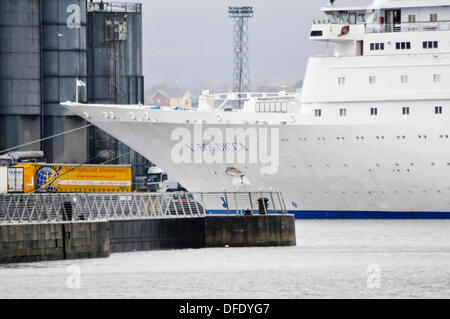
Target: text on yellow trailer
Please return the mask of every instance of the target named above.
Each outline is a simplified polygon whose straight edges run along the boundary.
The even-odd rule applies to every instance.
[[[28,193],[33,192],[56,192],[61,193],[84,192],[96,192],[100,193],[121,192],[131,192],[132,186],[132,168],[128,165],[116,165],[112,166],[100,165],[90,165],[62,164],[34,163],[22,164],[15,166],[24,168],[24,192]]]

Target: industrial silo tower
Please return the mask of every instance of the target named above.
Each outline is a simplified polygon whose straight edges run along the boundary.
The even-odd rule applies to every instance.
[[[77,116],[73,116],[60,106],[60,102],[67,101],[75,101],[76,95],[76,79],[86,82],[87,78],[87,51],[86,47],[87,17],[87,0],[44,0],[42,4],[42,49],[43,71],[43,96],[44,136],[51,136],[58,133],[75,129],[83,126],[87,123]],[[86,161],[87,155],[87,130],[85,129],[61,136],[44,142],[44,151],[48,161],[53,162],[66,162],[78,163]],[[87,102],[87,93],[85,88],[79,88],[79,102]]]
[[[39,139],[41,135],[41,85],[41,67],[40,0],[1,0],[0,5],[0,151]],[[40,149],[40,143],[23,148],[21,150],[31,150]]]
[[[88,1],[88,8],[88,103],[120,104],[139,104],[144,102],[144,82],[142,62],[142,5],[136,3],[98,2]],[[144,158],[102,131],[92,126],[89,130],[89,151],[90,157],[102,154],[96,158],[96,162],[106,162],[120,164],[133,164],[133,174],[143,175],[148,162]]]

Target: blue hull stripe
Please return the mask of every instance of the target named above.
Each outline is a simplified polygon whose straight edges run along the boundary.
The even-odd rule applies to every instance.
[[[450,212],[399,212],[377,211],[288,211],[288,213],[294,215],[296,219],[450,219]],[[227,210],[208,210],[207,214],[227,214]],[[236,214],[236,210],[230,210],[229,214]],[[259,212],[255,211],[253,212],[256,214]]]

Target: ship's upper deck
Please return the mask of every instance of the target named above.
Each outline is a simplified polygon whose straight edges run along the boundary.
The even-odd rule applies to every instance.
[[[450,26],[450,0],[375,0],[372,4],[365,6],[341,7],[331,4],[320,9],[327,18],[314,20],[310,36],[311,40],[327,41],[336,43],[335,56],[342,56],[383,55],[445,53],[450,53],[450,48],[446,40],[449,36]]]

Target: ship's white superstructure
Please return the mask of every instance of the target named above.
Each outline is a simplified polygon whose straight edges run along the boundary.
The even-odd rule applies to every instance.
[[[288,209],[311,211],[347,211],[446,212],[450,210],[450,0],[379,0],[366,7],[339,7],[331,5],[321,8],[327,18],[315,20],[309,38],[334,45],[333,52],[309,59],[302,91],[295,94],[283,92],[275,95],[253,94],[235,94],[234,98],[246,99],[243,109],[230,109],[225,102],[231,95],[217,96],[204,91],[197,110],[157,110],[143,106],[92,105],[65,103],[66,107],[125,143],[161,167],[190,191],[216,191],[231,190],[239,187],[247,190],[276,189],[283,192]],[[226,173],[234,170],[242,175],[238,178]],[[226,138],[230,133],[238,137],[232,141]],[[212,103],[220,97],[225,103]],[[239,154],[244,154],[245,161],[238,160]]]

